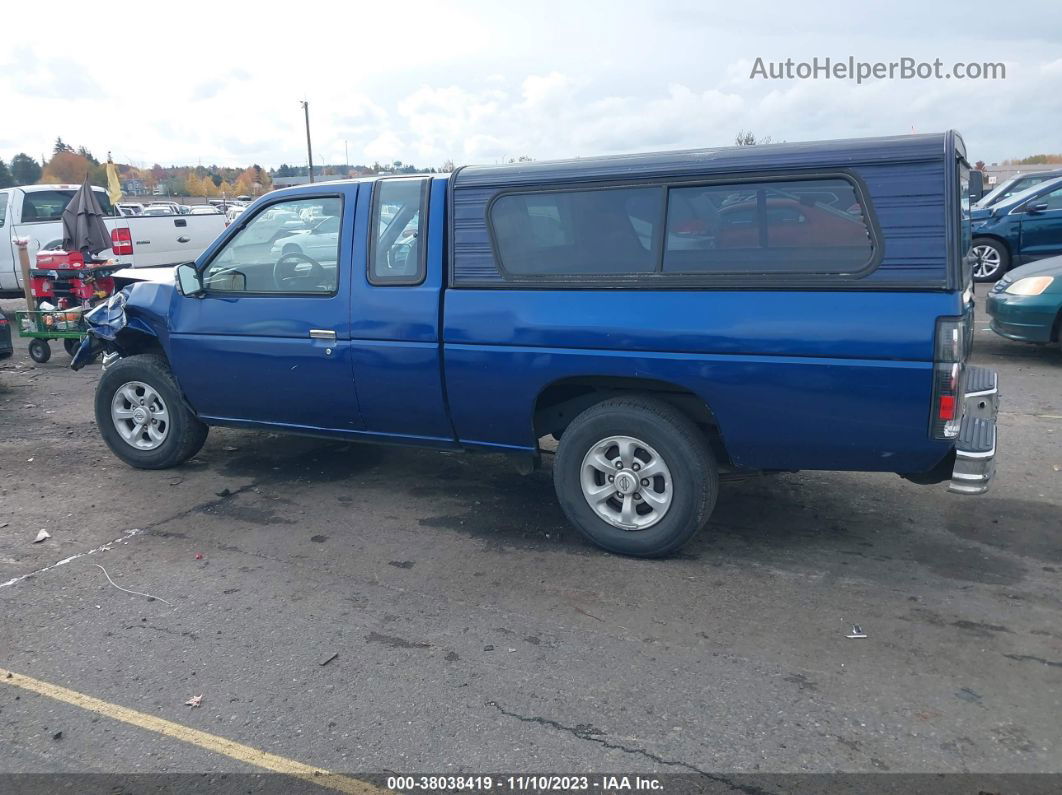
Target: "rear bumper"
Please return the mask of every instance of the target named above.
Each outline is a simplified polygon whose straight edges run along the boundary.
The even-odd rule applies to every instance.
[[[964,414],[959,435],[956,441],[955,458],[949,489],[953,493],[971,495],[982,494],[986,492],[995,473],[995,462],[997,435],[996,430],[999,397],[998,376],[994,370],[980,367],[968,367],[966,375],[966,386]]]

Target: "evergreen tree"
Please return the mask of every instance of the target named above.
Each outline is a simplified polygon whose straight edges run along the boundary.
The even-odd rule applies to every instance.
[[[11,159],[10,171],[16,185],[29,185],[37,183],[40,179],[42,171],[41,166],[32,158],[24,153],[20,153]]]
[[[0,188],[14,187],[15,183],[14,179],[3,160],[0,160]]]

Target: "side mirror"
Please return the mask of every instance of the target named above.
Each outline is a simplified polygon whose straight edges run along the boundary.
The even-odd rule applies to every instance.
[[[1036,213],[1043,212],[1049,209],[1048,203],[1030,203],[1025,205],[1024,210],[1029,213]]]
[[[201,277],[195,263],[190,262],[179,265],[176,269],[176,284],[178,292],[184,296],[197,296],[202,294],[203,288]]]

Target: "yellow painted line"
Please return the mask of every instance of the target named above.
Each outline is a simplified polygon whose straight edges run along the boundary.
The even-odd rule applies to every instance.
[[[14,686],[150,731],[154,732],[257,767],[314,783],[323,787],[352,795],[376,795],[389,791],[357,779],[337,774],[183,725],[102,700],[82,693],[0,668],[0,683]]]

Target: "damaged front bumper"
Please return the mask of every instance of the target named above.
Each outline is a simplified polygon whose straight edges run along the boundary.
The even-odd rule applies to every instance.
[[[102,354],[112,353],[116,335],[128,326],[125,308],[128,300],[128,288],[115,294],[86,313],[84,317],[88,332],[82,340],[72,359],[70,367],[76,371],[93,361]]]
[[[955,458],[948,490],[953,493],[969,495],[982,494],[986,492],[995,473],[995,460],[997,439],[996,424],[999,403],[998,376],[994,370],[976,366],[967,368],[963,418],[959,435],[956,441]]]

